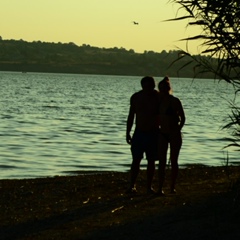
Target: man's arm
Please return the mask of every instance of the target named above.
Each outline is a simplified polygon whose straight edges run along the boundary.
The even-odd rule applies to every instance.
[[[132,140],[130,133],[133,125],[134,123],[134,118],[135,114],[132,106],[130,106],[129,112],[127,120],[126,135],[126,140],[128,144],[131,144],[131,140]]]

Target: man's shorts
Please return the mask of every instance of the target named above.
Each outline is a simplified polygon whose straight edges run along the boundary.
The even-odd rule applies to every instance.
[[[133,134],[131,146],[132,158],[136,160],[137,159],[143,159],[145,152],[146,158],[147,160],[154,161],[158,159],[158,136],[159,130],[149,131],[151,132],[146,132],[136,129]]]

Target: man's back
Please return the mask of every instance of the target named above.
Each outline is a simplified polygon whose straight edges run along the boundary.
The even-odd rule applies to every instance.
[[[150,92],[142,90],[132,95],[131,100],[131,106],[133,110],[136,115],[136,120],[135,125],[136,123],[136,129],[138,129],[144,131],[151,131],[157,128],[158,127],[157,123],[158,103],[158,91],[154,90]]]

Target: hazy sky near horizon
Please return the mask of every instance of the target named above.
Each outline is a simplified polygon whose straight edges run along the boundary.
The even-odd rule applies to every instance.
[[[169,3],[169,0],[75,0],[2,0],[0,3],[0,13],[1,17],[0,28],[0,36],[4,39],[12,39],[17,40],[22,39],[29,42],[35,41],[68,43],[73,42],[79,46],[86,44],[101,48],[122,47],[128,50],[132,49],[136,52],[152,51],[159,52],[163,50],[173,50],[177,47],[186,50],[186,42],[180,42],[179,40],[196,34],[200,34],[200,30],[195,27],[189,27],[186,29],[187,21],[164,22],[164,20],[174,18],[180,5]],[[192,42],[188,46],[191,52],[199,53],[197,45],[200,44]],[[139,22],[138,25],[133,24],[133,21]]]

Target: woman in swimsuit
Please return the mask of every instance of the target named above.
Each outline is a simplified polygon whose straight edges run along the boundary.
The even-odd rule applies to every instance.
[[[158,86],[160,103],[159,106],[159,124],[160,128],[159,141],[159,193],[161,195],[165,194],[162,189],[165,177],[165,170],[166,166],[167,158],[168,145],[170,145],[170,158],[172,171],[171,174],[171,180],[170,193],[176,193],[175,186],[178,173],[178,160],[179,154],[182,144],[182,137],[181,130],[185,123],[185,116],[183,108],[180,100],[172,95],[172,91],[170,81],[168,77],[166,77],[161,81],[160,81]]]

